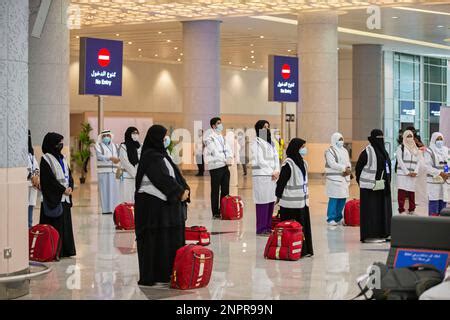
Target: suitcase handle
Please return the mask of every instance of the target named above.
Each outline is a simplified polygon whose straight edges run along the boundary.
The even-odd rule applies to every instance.
[[[195,254],[193,254],[195,258],[199,259],[208,260],[214,258],[212,256],[208,257],[206,257],[206,256],[202,258],[202,257],[194,253]]]

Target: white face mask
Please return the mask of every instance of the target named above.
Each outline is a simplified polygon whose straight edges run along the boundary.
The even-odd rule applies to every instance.
[[[131,136],[133,141],[138,141],[139,139],[139,134],[132,134]]]
[[[436,144],[435,142],[437,148],[440,149],[444,146],[444,141],[442,140],[438,140],[437,142],[436,140]]]
[[[299,150],[299,153],[302,157],[307,155],[307,151],[308,152],[306,147],[302,148]]]
[[[222,132],[223,130],[223,124],[221,123],[216,126],[216,131],[218,132]]]
[[[343,148],[344,144],[344,141],[340,140],[339,139],[336,144],[338,148]]]

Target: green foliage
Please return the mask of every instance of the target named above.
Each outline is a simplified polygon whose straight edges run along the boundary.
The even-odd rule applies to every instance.
[[[84,177],[87,172],[87,165],[91,155],[90,146],[96,142],[92,139],[90,139],[90,132],[93,130],[89,123],[82,123],[81,126],[82,129],[78,137],[78,150],[73,155],[76,164],[80,170],[82,177]]]

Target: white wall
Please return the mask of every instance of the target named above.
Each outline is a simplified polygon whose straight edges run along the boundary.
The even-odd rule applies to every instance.
[[[182,112],[182,106],[181,69],[180,64],[169,64],[149,62],[125,61],[123,71],[123,97],[105,97],[105,107],[107,111],[134,112]],[[223,67],[221,71],[221,110],[223,114],[277,115],[280,111],[279,104],[267,101],[267,88],[268,84],[267,71],[244,71]],[[84,96],[78,95],[78,84],[79,66],[78,57],[71,57],[70,70],[70,100],[72,113],[97,110],[97,98],[93,96]]]

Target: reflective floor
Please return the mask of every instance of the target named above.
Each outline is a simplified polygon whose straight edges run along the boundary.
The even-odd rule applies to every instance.
[[[31,281],[31,293],[21,299],[241,299],[349,299],[358,293],[355,279],[366,271],[367,267],[375,261],[385,262],[389,248],[389,244],[361,244],[359,240],[359,227],[327,227],[325,218],[327,202],[324,183],[320,180],[313,180],[311,184],[311,208],[315,256],[294,262],[265,260],[263,254],[267,238],[256,236],[255,207],[252,200],[251,177],[240,177],[239,195],[243,197],[245,204],[243,221],[228,221],[212,220],[209,208],[209,176],[199,177],[188,176],[188,181],[192,189],[192,203],[189,208],[189,215],[187,225],[204,225],[213,233],[210,247],[215,254],[213,275],[209,286],[198,290],[182,291],[160,287],[142,288],[137,285],[138,275],[138,265],[133,232],[116,232],[111,216],[101,216],[97,207],[97,184],[88,184],[76,189],[75,206],[72,211],[77,252],[77,256],[50,264],[54,270],[44,278]],[[351,185],[351,196],[358,197],[358,189],[356,185]],[[35,210],[34,222],[38,222],[38,211]]]

